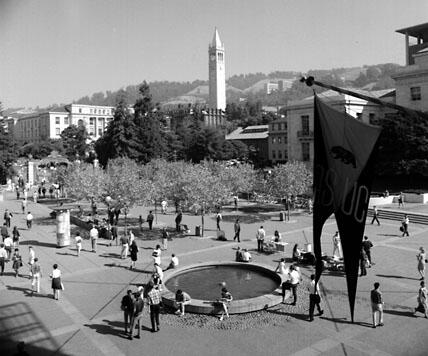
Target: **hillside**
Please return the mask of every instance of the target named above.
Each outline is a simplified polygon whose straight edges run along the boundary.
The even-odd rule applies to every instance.
[[[302,73],[290,71],[276,71],[268,74],[260,73],[243,74],[231,76],[227,81],[227,99],[229,103],[238,102],[244,99],[255,101],[259,101],[264,105],[285,105],[287,101],[299,99],[307,95],[307,88],[297,81]],[[325,69],[320,70],[316,69],[308,71],[307,75],[312,75],[318,80],[333,85],[360,88],[370,90],[378,90],[394,87],[394,81],[390,78],[401,67],[396,64],[388,63],[361,67]],[[148,83],[154,102],[171,105],[186,104],[204,104],[208,97],[208,81],[196,80],[191,82],[180,82],[158,81]],[[115,105],[119,90],[126,92],[128,103],[132,105],[138,97],[138,85],[130,85],[116,91],[98,92],[73,101],[77,103],[99,105]],[[265,91],[265,85],[269,82],[278,82],[280,79],[284,84],[284,92],[274,92],[268,95]],[[58,105],[54,105],[48,108],[53,108]]]

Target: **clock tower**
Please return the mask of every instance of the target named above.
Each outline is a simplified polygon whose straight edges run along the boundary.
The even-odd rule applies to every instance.
[[[225,71],[225,56],[224,47],[220,39],[218,32],[216,27],[213,39],[209,47],[209,108],[212,109],[216,109],[224,111],[226,107],[226,94]]]

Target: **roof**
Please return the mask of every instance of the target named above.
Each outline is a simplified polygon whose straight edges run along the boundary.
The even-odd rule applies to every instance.
[[[424,23],[424,24],[417,25],[397,30],[395,31],[398,33],[406,34],[412,37],[421,38],[425,41],[428,41],[428,23]]]
[[[215,28],[215,30],[212,42],[211,43],[211,47],[219,48],[223,47],[223,44],[221,42],[217,28]]]
[[[240,127],[235,130],[228,135],[226,135],[226,140],[246,140],[263,139],[267,139],[269,135],[269,131],[268,125],[258,125],[254,126],[249,126],[245,128]]]

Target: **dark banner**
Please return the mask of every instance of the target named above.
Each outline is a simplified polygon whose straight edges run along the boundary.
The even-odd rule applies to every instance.
[[[313,235],[314,251],[316,258],[316,280],[318,281],[322,272],[322,261],[321,238],[323,225],[330,215],[334,213],[340,234],[342,246],[352,322],[354,318],[354,309],[358,275],[360,253],[373,177],[373,161],[381,128],[361,122],[343,111],[339,111],[322,102],[319,98],[315,95],[314,108],[314,198],[313,221]]]

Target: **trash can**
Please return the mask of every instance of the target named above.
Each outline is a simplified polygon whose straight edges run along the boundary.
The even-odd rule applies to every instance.
[[[281,222],[282,221],[286,221],[286,213],[285,211],[281,211],[279,217]]]
[[[201,226],[197,225],[196,227],[195,225],[195,236],[201,236]]]
[[[308,252],[313,252],[312,249],[312,245],[311,243],[307,243],[303,246],[305,246],[305,251]]]

